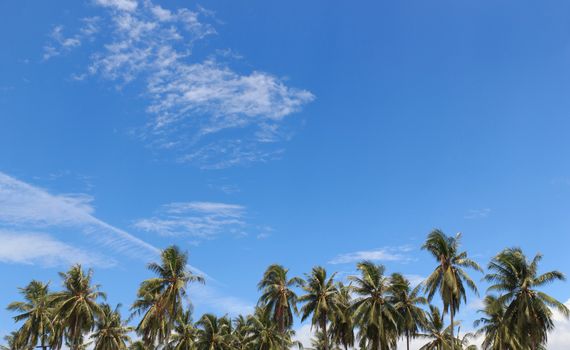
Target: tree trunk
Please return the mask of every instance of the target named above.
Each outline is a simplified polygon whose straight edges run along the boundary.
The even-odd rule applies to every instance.
[[[328,350],[329,347],[328,342],[327,327],[326,313],[325,315],[321,320],[321,328],[323,333],[324,343],[324,350]]]
[[[454,311],[453,298],[451,301],[450,313],[451,327],[451,350],[454,350],[455,346],[454,327]]]
[[[409,331],[410,330],[406,329],[406,338],[407,350],[411,349],[410,348],[410,338]]]

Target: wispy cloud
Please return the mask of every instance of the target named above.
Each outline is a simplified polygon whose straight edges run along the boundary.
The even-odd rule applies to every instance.
[[[341,254],[329,261],[329,264],[345,264],[357,262],[365,260],[376,261],[408,261],[412,259],[407,253],[411,251],[411,248],[407,246],[402,246],[400,247],[386,247],[374,250],[362,251],[358,251],[350,253]]]
[[[112,8],[117,10],[126,11],[133,11],[137,9],[138,5],[137,1],[135,0],[95,0],[95,4],[96,3],[102,6]]]
[[[225,232],[237,235],[245,235],[244,229],[247,225],[244,218],[247,209],[241,205],[210,202],[179,202],[165,205],[158,211],[156,216],[149,218],[136,221],[134,225],[137,229],[169,236],[188,236],[196,238],[205,239],[213,238],[221,233]]]
[[[18,231],[9,231],[0,229],[0,260],[1,262],[25,264],[36,265],[43,267],[64,266],[68,266],[75,263],[80,263],[85,265],[103,267],[110,267],[115,265],[115,260],[107,256],[104,256],[78,248],[58,240],[44,233],[34,233]]]
[[[227,55],[214,54],[204,59],[194,58],[193,50],[196,42],[217,33],[208,20],[213,14],[201,8],[194,11],[184,8],[172,10],[156,5],[149,0],[95,0],[96,4],[107,10],[102,19],[107,30],[101,38],[103,44],[92,55],[86,72],[75,76],[83,79],[88,76],[98,76],[116,83],[119,88],[137,81],[144,86],[142,94],[147,99],[147,110],[151,120],[139,132],[139,136],[155,148],[174,152],[175,158],[182,162],[189,162],[204,168],[216,169],[274,159],[282,150],[273,144],[287,139],[289,135],[282,131],[286,118],[314,99],[313,94],[306,90],[292,88],[286,85],[283,80],[269,73],[256,70],[244,73],[231,68],[228,64],[221,62],[219,58],[228,59]],[[57,27],[52,45],[57,53],[79,45],[80,37],[63,37]],[[48,58],[54,56],[51,50],[47,54]]]
[[[479,219],[488,217],[491,212],[491,208],[485,208],[481,209],[470,209],[464,217],[466,219]]]
[[[189,291],[195,303],[204,305],[208,308],[221,313],[227,313],[232,316],[243,315],[252,313],[255,307],[254,303],[251,303],[240,298],[220,294],[220,292],[214,287],[207,285],[199,285],[195,284],[190,286],[190,290]]]
[[[73,36],[66,36],[64,33],[64,27],[60,25],[54,27],[49,35],[49,41],[44,47],[43,59],[48,60],[52,58],[71,51],[75,48],[81,46],[83,41],[86,39],[92,38],[99,30],[98,21],[99,23],[99,17],[90,17],[81,19],[82,25],[78,31]]]
[[[414,287],[424,282],[426,278],[427,277],[415,274],[404,274],[405,278],[409,280],[410,284]]]
[[[154,256],[158,253],[158,249],[127,232],[101,220],[94,215],[95,210],[92,205],[93,198],[84,194],[52,194],[47,191],[24,182],[0,172],[0,227],[23,229],[38,229],[58,227],[77,229],[95,242],[113,250],[133,256],[146,257]]]
[[[111,267],[117,263],[114,257],[124,255],[131,258],[142,259],[146,262],[157,259],[160,250],[135,236],[96,217],[93,205],[93,198],[84,194],[53,194],[45,190],[0,172],[0,249],[0,262],[7,263],[30,264],[46,267],[66,265],[77,263],[101,267]],[[252,309],[252,305],[238,298],[226,295],[223,290],[211,284],[217,281],[195,266],[187,265],[190,270],[205,277],[210,285],[194,287],[199,295],[195,302],[214,307],[221,312],[237,313]],[[192,202],[188,203],[173,203],[163,208],[174,215],[181,215],[189,211],[208,216],[239,220],[244,210],[242,206],[226,204],[205,202]],[[68,236],[60,237],[56,232],[79,232],[80,237]],[[75,246],[69,241],[78,241]],[[79,242],[84,242],[80,247]]]

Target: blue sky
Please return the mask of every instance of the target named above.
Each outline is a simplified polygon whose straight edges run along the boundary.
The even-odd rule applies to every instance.
[[[541,4],[530,1],[368,1],[357,3],[334,1],[240,2],[227,0],[193,1],[94,0],[43,2],[21,0],[0,2],[0,235],[1,298],[3,305],[17,298],[17,288],[35,277],[59,286],[57,274],[75,260],[94,267],[96,278],[113,302],[132,303],[139,281],[149,276],[144,264],[155,258],[157,250],[174,243],[189,251],[191,265],[211,277],[207,285],[191,293],[196,312],[236,313],[246,311],[257,301],[256,283],[267,265],[278,261],[300,276],[317,263],[345,275],[353,272],[355,261],[365,256],[419,280],[433,269],[433,260],[419,249],[427,233],[436,226],[451,234],[462,231],[464,247],[482,266],[503,247],[520,246],[529,254],[544,253],[543,270],[556,268],[570,274],[568,258],[570,193],[570,118],[570,4],[559,0]],[[547,290],[562,301],[570,300],[569,284],[557,283]],[[474,295],[460,316],[468,329],[478,302]],[[10,315],[0,308],[0,333],[11,331]],[[562,350],[562,332],[552,338]],[[570,325],[561,326],[568,338]]]

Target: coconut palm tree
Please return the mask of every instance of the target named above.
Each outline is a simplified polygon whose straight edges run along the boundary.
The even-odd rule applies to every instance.
[[[310,350],[324,350],[326,345],[328,348],[328,341],[322,331],[316,331],[314,335],[311,340],[311,345]],[[332,350],[342,350],[336,344],[332,344],[331,349]]]
[[[226,317],[218,318],[212,314],[204,314],[196,324],[197,328],[196,339],[195,345],[197,350],[230,350],[232,343],[231,321]]]
[[[19,336],[15,341],[25,347],[33,348],[39,343],[42,349],[45,350],[49,343],[50,337],[52,333],[53,307],[52,299],[49,293],[49,284],[34,280],[25,287],[19,289],[25,301],[9,303],[7,310],[19,313],[13,317],[15,322],[25,321],[17,332]]]
[[[398,273],[394,273],[391,277],[391,289],[393,298],[392,302],[399,315],[399,331],[406,339],[406,345],[408,350],[410,349],[410,339],[416,335],[419,329],[425,323],[426,319],[425,312],[419,305],[427,305],[428,303],[426,298],[419,295],[421,291],[421,284],[412,289],[409,281],[402,275]]]
[[[301,320],[303,321],[312,315],[311,321],[311,325],[316,327],[318,331],[322,332],[322,350],[329,350],[329,335],[327,332],[327,325],[333,314],[336,308],[335,304],[337,300],[336,294],[337,290],[334,281],[335,273],[327,279],[327,272],[323,267],[317,266],[312,269],[311,274],[307,276],[307,280],[303,285],[303,289],[306,294],[302,295],[298,300],[304,304],[301,309]]]
[[[120,304],[113,309],[107,304],[101,304],[102,314],[98,319],[95,326],[95,330],[91,337],[94,341],[94,350],[127,350],[127,344],[131,341],[128,333],[132,331],[132,328],[126,325],[121,318],[121,315],[119,311]]]
[[[192,317],[192,313],[189,309],[180,314],[176,320],[174,327],[174,331],[172,335],[168,344],[168,349],[175,350],[191,350],[195,348],[195,343],[197,334],[197,330],[193,322]]]
[[[449,312],[450,317],[451,337],[454,338],[454,315],[459,309],[462,302],[466,302],[466,294],[465,285],[474,292],[477,292],[477,288],[474,282],[464,270],[464,268],[471,268],[481,272],[482,270],[478,264],[472,260],[468,258],[467,253],[459,251],[461,235],[459,232],[455,237],[445,235],[442,231],[436,229],[429,234],[422,248],[432,254],[436,260],[438,265],[432,273],[426,280],[424,284],[428,294],[428,300],[431,301],[436,292],[440,292],[444,307],[444,312]],[[451,349],[455,349],[455,344],[451,342]]]
[[[506,306],[495,296],[489,295],[483,300],[484,308],[478,312],[485,315],[474,322],[474,327],[479,328],[475,334],[484,337],[482,345],[483,350],[513,350],[522,349],[518,340],[519,336],[515,334],[516,329],[511,329],[505,318]]]
[[[353,283],[352,290],[356,297],[353,304],[355,323],[360,327],[360,332],[361,346],[371,341],[371,348],[375,350],[384,350],[396,344],[397,338],[397,323],[398,313],[391,301],[392,295],[389,278],[384,275],[385,269],[383,265],[376,265],[369,261],[365,261],[358,264],[357,268],[360,272],[360,276],[348,276]]]
[[[160,302],[161,295],[149,282],[139,287],[136,299],[131,308],[135,312],[130,316],[132,317],[143,312],[143,315],[136,328],[137,333],[141,336],[141,340],[148,347],[154,346],[156,342],[165,342],[167,335],[170,331],[166,321],[162,315],[162,305]]]
[[[55,304],[55,315],[54,322],[61,324],[60,334],[65,333],[65,337],[71,350],[80,350],[83,345],[83,336],[94,328],[96,317],[102,316],[103,311],[97,301],[106,298],[105,294],[99,290],[101,286],[92,284],[92,279],[93,271],[90,269],[85,273],[81,265],[75,264],[67,273],[60,273],[63,283],[64,290],[53,294],[53,301]]]
[[[431,305],[429,305],[430,311],[427,315],[426,322],[422,328],[424,329],[424,333],[419,333],[417,337],[428,339],[428,342],[418,350],[445,350],[450,348],[451,340],[451,326],[445,327],[442,314],[438,307]]]
[[[18,344],[18,340],[20,337],[19,333],[16,331],[14,331],[9,334],[3,337],[4,342],[5,340],[5,345],[0,345],[0,350],[23,350],[26,348]]]
[[[538,273],[538,266],[543,256],[539,254],[529,261],[520,248],[510,248],[504,250],[492,259],[488,266],[490,273],[484,278],[489,282],[493,283],[488,290],[492,292],[504,293],[497,299],[506,305],[505,317],[511,329],[517,329],[521,345],[526,348],[536,350],[542,345],[546,345],[548,332],[554,328],[551,307],[567,318],[570,313],[566,306],[551,296],[539,290],[539,288],[558,280],[565,280],[564,275],[558,271],[550,271],[542,274]]]
[[[345,350],[348,350],[349,347],[353,347],[355,342],[353,313],[351,293],[351,286],[346,286],[340,281],[337,286],[337,291],[335,294],[336,297],[334,315],[331,320],[331,331],[333,340],[335,344],[338,344],[343,346]]]
[[[140,285],[136,300],[131,308],[135,315],[143,315],[136,329],[147,344],[167,343],[175,322],[182,310],[183,300],[187,297],[186,288],[189,282],[204,282],[203,277],[191,273],[187,268],[188,255],[176,246],[170,246],[161,252],[161,263],[149,263],[148,268],[158,276],[144,281]]]
[[[234,343],[232,347],[236,350],[247,350],[249,345],[247,341],[248,336],[250,332],[248,322],[250,315],[246,316],[242,315],[238,315],[233,321],[233,330],[232,328],[233,336],[233,341]]]
[[[130,343],[128,347],[129,350],[153,350],[153,348],[147,345],[144,341],[140,340],[136,340],[136,341]]]
[[[293,345],[290,332],[286,332],[283,334],[280,330],[278,325],[270,319],[270,314],[258,306],[253,315],[250,315],[247,319],[247,335],[244,341],[248,349],[263,350],[273,350],[280,349],[284,347],[289,348]]]
[[[280,332],[284,335],[287,329],[291,327],[293,323],[293,314],[298,312],[297,307],[298,297],[292,288],[303,284],[302,278],[294,277],[289,279],[287,275],[289,270],[280,265],[270,265],[265,272],[262,279],[258,285],[258,289],[263,291],[258,303],[264,310],[270,314],[273,321],[278,325]]]

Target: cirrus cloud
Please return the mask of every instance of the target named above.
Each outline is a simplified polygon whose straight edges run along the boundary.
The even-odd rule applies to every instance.
[[[201,8],[191,10],[187,8],[167,9],[148,0],[96,0],[95,4],[102,8],[106,14],[100,16],[100,25],[109,28],[99,39],[98,45],[83,49],[91,51],[85,72],[73,75],[76,80],[84,80],[89,77],[100,77],[111,82],[120,90],[127,85],[134,85],[144,99],[149,119],[138,131],[137,135],[154,149],[173,153],[178,161],[192,163],[202,168],[217,169],[273,159],[282,152],[282,148],[275,145],[290,138],[285,122],[315,98],[308,90],[288,86],[283,79],[261,70],[243,71],[234,69],[228,64],[220,61],[218,53],[225,50],[215,50],[204,58],[197,58],[194,52],[197,43],[217,33],[214,26],[209,23],[212,13]],[[52,37],[43,56],[47,59],[81,46],[82,33],[66,38],[61,35],[61,27],[57,27],[58,35]],[[96,31],[89,31],[91,37]]]

